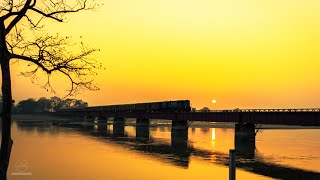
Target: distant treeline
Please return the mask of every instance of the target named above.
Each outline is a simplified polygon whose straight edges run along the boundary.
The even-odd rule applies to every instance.
[[[81,100],[75,99],[62,99],[58,97],[55,96],[48,99],[44,97],[42,97],[37,100],[33,98],[26,99],[19,102],[14,102],[12,112],[15,113],[35,113],[50,112],[54,112],[61,108],[80,107],[87,107],[88,103]],[[0,112],[2,109],[2,96],[0,96]]]

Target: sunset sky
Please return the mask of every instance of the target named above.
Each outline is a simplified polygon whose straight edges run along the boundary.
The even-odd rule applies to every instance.
[[[56,33],[72,36],[75,42],[79,41],[80,37],[90,46],[102,50],[94,54],[94,58],[98,59],[106,69],[100,71],[95,80],[101,91],[90,92],[86,91],[76,97],[85,100],[91,105],[97,105],[187,99],[191,100],[192,106],[199,108],[206,106],[213,109],[256,108],[295,108],[320,107],[320,0],[303,1],[299,0],[264,0],[260,1],[250,0],[111,0],[99,0],[105,4],[95,11],[86,11],[69,16],[67,23],[59,23],[48,20],[46,24],[47,31],[52,34]],[[54,95],[34,84],[28,79],[18,75],[26,67],[21,63],[12,64],[13,94],[14,99],[19,101],[30,97],[37,98],[44,96],[49,97]],[[62,81],[54,84],[57,89],[61,89]],[[211,103],[213,99],[217,100],[216,104]],[[66,95],[61,92],[59,96]]]

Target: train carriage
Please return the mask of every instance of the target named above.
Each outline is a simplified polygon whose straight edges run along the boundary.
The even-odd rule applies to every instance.
[[[87,111],[95,111],[116,112],[187,112],[191,111],[190,102],[189,100],[176,100],[178,101],[173,101],[153,102],[147,103],[127,104],[119,105],[99,106],[95,106],[87,107],[82,110]],[[65,108],[60,110],[65,112],[72,111],[76,111],[81,109],[69,108]]]
[[[151,112],[155,112],[159,111],[161,106],[160,107],[161,103],[159,102],[153,102],[155,103],[151,103],[151,106],[149,111]]]

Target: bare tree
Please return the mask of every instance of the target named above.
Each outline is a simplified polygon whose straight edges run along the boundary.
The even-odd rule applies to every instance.
[[[95,74],[94,70],[102,65],[88,56],[97,50],[88,48],[81,42],[79,45],[79,50],[74,54],[69,51],[68,47],[77,45],[70,41],[70,37],[59,37],[59,35],[49,35],[44,33],[44,21],[49,19],[59,22],[64,22],[66,14],[75,13],[81,11],[96,9],[97,5],[94,1],[86,0],[4,0],[0,2],[0,59],[2,75],[2,88],[3,104],[1,116],[2,122],[2,137],[0,159],[0,179],[6,179],[6,175],[8,167],[13,142],[11,138],[11,117],[12,99],[10,69],[10,62],[11,60],[28,62],[29,70],[21,74],[33,79],[42,74],[46,74],[46,81],[42,86],[48,90],[53,91],[50,81],[50,77],[54,74],[61,74],[67,77],[70,81],[70,89],[68,89],[68,95],[75,95],[82,89],[95,90],[99,89],[91,82]]]

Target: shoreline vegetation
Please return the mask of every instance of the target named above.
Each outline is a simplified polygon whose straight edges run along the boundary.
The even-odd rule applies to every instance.
[[[31,123],[32,122],[42,124],[80,124],[84,123],[82,118],[77,118],[61,117],[52,115],[34,114],[13,114],[12,117],[13,121],[22,121],[26,122],[27,121]],[[224,122],[204,122],[196,121],[198,122],[193,121],[190,125],[189,127],[192,128],[234,128],[235,124],[236,123]],[[320,127],[316,126],[298,126],[278,125],[263,125],[261,126],[256,126],[261,128],[258,129],[320,129]],[[171,120],[162,120],[156,119],[150,121],[150,127],[166,126],[170,127],[171,125]],[[131,118],[126,119],[126,125],[131,126],[135,126],[135,119]],[[87,122],[87,124],[94,124],[93,119],[92,122]],[[112,121],[112,118],[108,123],[109,125]],[[105,120],[103,123],[98,123],[101,124],[106,124]]]

